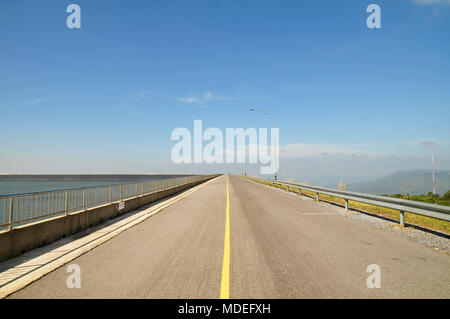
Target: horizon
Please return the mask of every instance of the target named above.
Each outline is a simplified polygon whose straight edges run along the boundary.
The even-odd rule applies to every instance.
[[[53,191],[70,190],[82,188],[94,188],[102,186],[114,185],[126,183],[138,183],[156,178],[174,178],[194,175],[182,174],[169,174],[165,175],[155,174],[17,174],[0,174],[0,196],[23,195],[23,194],[40,193],[47,191]],[[400,170],[388,175],[376,178],[362,178],[350,180],[346,179],[341,176],[329,176],[317,175],[311,178],[297,177],[292,177],[284,181],[335,189],[342,189],[359,193],[365,193],[382,195],[407,194],[411,196],[418,195],[425,195],[430,193],[432,186],[431,179],[424,184],[423,174],[432,174],[432,169],[417,169],[413,170]],[[437,195],[442,196],[450,191],[450,176],[447,178],[450,174],[450,170],[441,170],[435,172],[436,175]],[[411,178],[415,178],[415,182],[411,184]],[[376,184],[381,181],[383,184]]]
[[[432,173],[432,169],[426,169],[417,168],[419,169],[403,170],[398,170],[392,173],[385,175],[377,177],[371,176],[360,176],[355,178],[351,178],[347,180],[340,175],[322,175],[320,174],[314,175],[314,179],[326,179],[339,181],[348,182],[352,184],[357,183],[355,184],[373,181],[394,175],[396,174],[406,172],[404,173],[421,172],[427,172]],[[28,174],[27,173],[23,174],[9,173],[11,174],[0,174],[0,178],[3,177],[8,177],[15,176],[19,177],[28,176],[73,176],[100,176],[104,177],[111,176],[158,176],[180,176],[184,175],[188,176],[197,174],[169,174],[149,173],[142,174],[134,173],[121,173],[117,174],[113,173],[97,174],[93,173],[89,174],[64,174],[58,173],[44,174],[40,173]],[[446,172],[450,174],[450,169],[435,169],[435,174],[439,173]],[[299,179],[299,183],[302,177],[298,176],[292,176],[286,179]],[[228,174],[226,173],[218,172],[221,174]],[[199,175],[206,175],[204,174],[198,174]],[[305,180],[305,177],[302,178]]]

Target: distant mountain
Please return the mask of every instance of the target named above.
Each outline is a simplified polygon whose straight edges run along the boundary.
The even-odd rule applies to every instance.
[[[433,191],[432,170],[412,170],[410,171],[399,171],[385,177],[368,182],[347,184],[347,190],[366,193],[377,194],[408,194],[412,195],[417,194],[426,194]],[[442,195],[450,189],[450,170],[439,170],[436,172],[437,194]]]
[[[306,183],[306,184],[323,187],[330,188],[337,188],[340,181],[344,181],[348,184],[360,184],[365,182],[371,181],[380,176],[353,176],[349,177],[344,175],[318,175],[316,176],[303,176],[299,177],[285,178],[286,179],[280,178],[283,180],[289,180]]]

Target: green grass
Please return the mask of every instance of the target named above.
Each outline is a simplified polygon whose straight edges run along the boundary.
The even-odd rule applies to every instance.
[[[440,196],[437,194],[435,195],[430,192],[428,195],[403,195],[399,194],[393,195],[383,195],[385,196],[416,201],[439,205],[450,206],[450,190],[442,196]]]
[[[450,234],[450,222],[433,218],[405,212],[405,223],[418,226],[434,230],[448,234]],[[399,221],[400,215],[399,211],[387,208],[372,205],[353,201],[349,201],[349,209],[354,209],[389,218],[394,220]],[[394,195],[390,197],[400,198],[436,204],[450,206],[450,199],[446,199],[446,195],[450,195],[448,191],[444,196],[440,197],[435,195],[415,195],[411,196],[405,195]],[[345,205],[345,200],[337,197],[321,194],[319,196],[320,200],[339,204],[343,206]],[[302,190],[302,195],[305,195],[314,198],[316,197],[316,193],[311,191]],[[263,182],[259,179],[247,177],[249,179],[259,183],[263,183],[267,185],[274,186],[274,184],[270,182]],[[289,191],[298,193],[298,187],[289,186]],[[282,185],[281,188],[286,190],[287,186]]]

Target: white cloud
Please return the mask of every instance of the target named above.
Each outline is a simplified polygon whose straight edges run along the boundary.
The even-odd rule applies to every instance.
[[[413,3],[419,6],[426,6],[436,4],[443,4],[450,5],[450,0],[412,0]]]
[[[190,104],[198,103],[200,102],[199,98],[195,97],[179,97],[181,98],[177,98],[177,101]]]
[[[137,91],[134,96],[134,100],[142,100],[146,98],[151,92],[152,91],[146,90],[140,90],[142,91]]]
[[[218,97],[215,97],[212,99],[217,101],[220,100],[238,100],[247,99],[244,97],[240,97],[224,96],[216,96]]]
[[[205,99],[203,100],[212,100],[213,98],[212,92],[209,91],[205,93],[203,98]]]
[[[337,156],[341,157],[345,156],[358,157],[367,157],[370,152],[361,149],[361,145],[352,145],[330,144],[305,144],[300,143],[296,144],[288,144],[280,147],[280,155],[285,158],[304,158],[324,156]]]
[[[46,98],[37,98],[35,99],[24,101],[20,103],[17,104],[19,105],[26,105],[35,104],[46,100]]]
[[[290,84],[289,89],[296,91],[308,91],[310,88],[310,86],[306,84],[302,84],[301,82],[301,84],[297,84],[291,85]]]
[[[427,145],[432,144],[450,144],[450,141],[440,140],[433,138],[423,138],[421,139],[417,139],[405,141],[404,143],[410,145],[419,144],[423,144]]]
[[[200,95],[194,95],[186,97],[180,97],[176,98],[176,100],[183,103],[192,104],[196,104],[202,107],[206,107],[206,103],[208,102],[224,100],[233,100],[244,99],[241,97],[221,96],[218,96],[214,95],[211,91],[206,91],[206,92]]]
[[[40,97],[42,98],[38,98],[27,100],[17,102],[9,103],[4,103],[0,104],[2,106],[21,106],[30,105],[42,102],[48,99],[44,97]]]

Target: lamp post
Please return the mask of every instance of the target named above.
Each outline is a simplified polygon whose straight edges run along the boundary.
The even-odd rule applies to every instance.
[[[274,115],[273,113],[263,111],[255,109],[256,108],[249,108],[250,112],[251,111],[257,112],[262,114],[271,116],[273,121],[273,126],[274,130],[276,128],[276,124],[275,120]],[[277,157],[276,154],[276,143],[275,146],[275,168],[277,168],[276,157]],[[274,180],[277,180],[277,170],[275,173]]]

